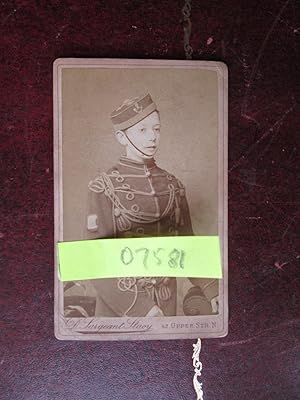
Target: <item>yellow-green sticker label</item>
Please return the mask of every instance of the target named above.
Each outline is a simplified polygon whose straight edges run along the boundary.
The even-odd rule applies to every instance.
[[[181,277],[222,278],[222,269],[219,236],[173,236],[171,237],[161,237],[106,239],[66,242],[58,243],[59,276],[61,281],[71,281],[104,278],[129,277]]]

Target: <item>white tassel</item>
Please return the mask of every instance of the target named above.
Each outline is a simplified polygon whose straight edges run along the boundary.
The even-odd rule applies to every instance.
[[[202,369],[202,364],[199,359],[199,357],[201,350],[201,339],[198,338],[197,343],[193,345],[193,357],[192,355],[193,361],[194,373],[193,383],[195,391],[197,395],[197,400],[203,400],[203,396],[202,383],[198,381],[198,377],[202,376],[201,375]]]

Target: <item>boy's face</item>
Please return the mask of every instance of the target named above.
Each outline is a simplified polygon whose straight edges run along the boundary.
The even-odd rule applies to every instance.
[[[124,144],[126,145],[127,155],[129,158],[140,159],[148,159],[153,157],[156,152],[158,148],[160,136],[160,120],[158,112],[154,111],[149,115],[139,122],[126,130],[126,135],[129,140],[126,140]]]

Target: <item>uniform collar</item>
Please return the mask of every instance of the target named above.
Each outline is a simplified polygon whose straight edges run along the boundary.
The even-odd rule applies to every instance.
[[[144,160],[143,162],[135,161],[137,160],[130,159],[124,156],[122,156],[121,158],[120,156],[119,163],[120,163],[129,167],[144,169],[146,165],[147,168],[152,168],[156,166],[155,160],[153,158],[148,160]]]

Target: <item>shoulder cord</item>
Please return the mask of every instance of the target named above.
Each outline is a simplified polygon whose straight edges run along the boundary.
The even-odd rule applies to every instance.
[[[169,288],[165,285],[161,285],[157,288],[154,282],[152,277],[133,278],[134,277],[126,277],[124,278],[118,278],[117,283],[118,289],[123,292],[129,291],[134,293],[134,298],[131,304],[128,308],[124,313],[123,316],[128,316],[129,311],[133,308],[137,301],[138,293],[146,291],[148,295],[152,297],[152,299],[156,298],[158,307],[161,307],[160,300],[166,301],[171,297],[171,293]],[[138,291],[138,281],[142,284],[143,290]]]
[[[123,292],[130,291],[130,292],[134,292],[134,298],[131,304],[128,308],[124,313],[123,316],[128,316],[129,311],[131,310],[136,303],[138,295],[137,281],[136,278],[118,278],[117,283],[118,289]]]
[[[122,231],[129,230],[131,226],[130,222],[145,224],[149,224],[157,222],[166,216],[170,211],[173,208],[174,202],[177,202],[176,193],[176,189],[174,188],[170,189],[165,193],[169,193],[169,197],[167,205],[165,209],[161,215],[157,217],[148,214],[142,211],[133,211],[126,208],[121,202],[115,191],[115,188],[111,180],[107,174],[103,173],[94,180],[95,181],[90,182],[89,187],[90,190],[96,193],[103,193],[112,201],[114,212],[117,208],[120,212],[120,216],[117,221],[118,227]]]

